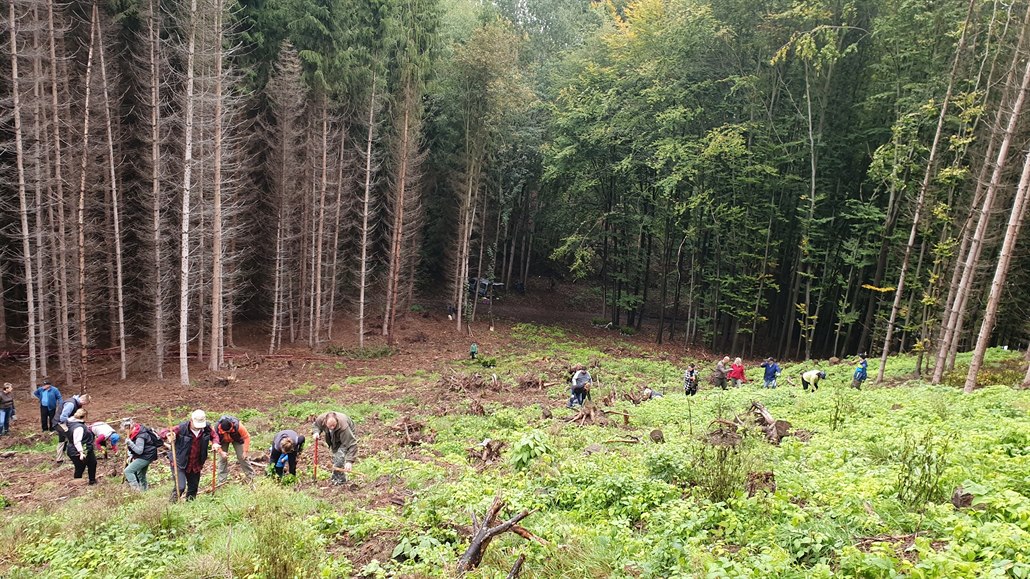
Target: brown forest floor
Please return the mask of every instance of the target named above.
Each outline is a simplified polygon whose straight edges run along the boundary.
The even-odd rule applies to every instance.
[[[350,320],[337,321],[332,340],[316,351],[299,344],[285,347],[274,357],[263,357],[267,349],[267,329],[263,326],[237,326],[235,336],[236,383],[227,387],[215,385],[227,372],[210,373],[197,359],[190,359],[191,387],[178,385],[178,359],[167,360],[164,380],[157,380],[152,371],[133,371],[125,382],[119,381],[117,356],[90,360],[88,390],[93,400],[88,421],[107,420],[116,426],[119,419],[130,416],[155,427],[185,420],[192,408],[218,409],[233,412],[245,409],[266,410],[280,405],[331,398],[345,405],[360,403],[386,404],[401,414],[448,414],[466,406],[468,398],[437,383],[420,379],[402,385],[396,382],[415,372],[449,374],[455,372],[453,362],[467,358],[470,341],[478,341],[481,356],[529,353],[534,346],[511,339],[511,326],[525,322],[561,326],[591,346],[617,353],[629,342],[642,350],[681,356],[688,353],[681,344],[654,345],[652,332],[629,337],[591,325],[592,313],[581,311],[586,302],[580,287],[565,283],[552,291],[545,280],[538,280],[527,295],[498,300],[494,307],[495,327],[490,331],[488,322],[480,321],[473,325],[474,338],[457,331],[442,305],[434,304],[424,313],[408,313],[398,324],[397,352],[385,358],[358,360],[324,354],[325,346],[352,348],[357,345],[356,323]],[[5,515],[34,509],[81,494],[85,488],[78,480],[73,484],[71,462],[54,463],[55,437],[39,433],[38,405],[28,389],[26,365],[7,359],[0,366],[0,381],[16,383],[18,419],[12,426],[12,435],[0,438],[0,494],[12,503]],[[558,408],[566,400],[549,396],[546,389],[483,388],[476,393],[479,401],[520,407],[537,403]],[[432,460],[397,444],[389,425],[373,414],[362,423],[360,435],[364,453],[390,449],[418,460]],[[101,460],[97,475],[102,486],[121,484],[120,459]],[[359,493],[371,502],[389,500],[390,493],[377,488],[378,481],[372,481]],[[564,380],[557,370],[569,361],[543,360],[532,370],[553,372],[552,381]],[[384,345],[376,325],[366,337],[366,346]],[[130,354],[130,366],[147,356],[151,353],[135,351]],[[359,383],[346,383],[347,378],[357,376],[374,377]],[[311,428],[300,419],[294,428],[306,434]],[[305,384],[311,394],[299,395],[289,392]],[[253,458],[265,451],[255,445],[250,451]],[[61,388],[66,399],[79,389]],[[261,431],[261,424],[252,424],[250,429]],[[327,388],[333,384],[340,385],[333,393]],[[489,378],[489,369],[479,371]],[[487,318],[481,309],[479,319]]]

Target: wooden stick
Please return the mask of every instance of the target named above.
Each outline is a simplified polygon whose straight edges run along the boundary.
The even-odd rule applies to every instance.
[[[525,554],[521,554],[518,558],[507,576],[507,579],[516,579],[520,574],[526,557]]]
[[[317,437],[314,441],[315,445],[314,450],[314,455],[313,462],[314,460],[313,471],[313,482],[317,485],[317,476],[319,460],[318,461],[319,441]]]
[[[212,493],[214,493],[216,489],[217,483],[217,465],[218,453],[216,450],[215,455],[215,460],[212,461]]]

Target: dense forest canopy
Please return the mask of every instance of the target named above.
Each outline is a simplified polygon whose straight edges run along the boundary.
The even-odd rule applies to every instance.
[[[270,353],[291,342],[319,348],[332,339],[334,319],[357,318],[360,344],[373,329],[392,345],[397,322],[423,295],[455,306],[457,331],[479,315],[467,280],[486,277],[512,289],[538,274],[597,286],[602,307],[598,322],[639,330],[646,319],[658,342],[676,340],[744,354],[806,357],[905,350],[921,354],[917,367],[939,381],[958,350],[1027,342],[1030,283],[1026,235],[1020,237],[1030,174],[1024,101],[1030,82],[1030,4],[957,0],[652,0],[595,2],[556,0],[121,0],[104,3],[10,0],[4,10],[2,238],[0,247],[0,342],[25,344],[34,384],[41,374],[59,372],[69,384],[84,374],[90,348],[110,348],[120,353],[124,378],[128,348],[152,353],[137,370],[163,375],[166,357],[180,360],[180,380],[188,384],[187,353],[219,370],[236,322],[263,323]]]

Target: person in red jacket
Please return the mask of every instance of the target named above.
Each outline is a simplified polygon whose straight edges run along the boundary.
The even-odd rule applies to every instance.
[[[255,473],[247,459],[250,443],[250,436],[247,430],[236,417],[228,415],[222,415],[217,424],[217,433],[221,451],[218,458],[218,484],[223,484],[228,479],[228,456],[227,452],[229,444],[233,445],[238,462],[248,479],[253,479]]]
[[[745,374],[745,370],[740,357],[737,357],[732,364],[731,369],[727,376],[732,382],[735,387],[740,387],[747,379]]]

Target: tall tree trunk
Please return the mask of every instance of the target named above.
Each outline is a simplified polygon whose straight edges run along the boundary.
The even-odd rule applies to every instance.
[[[85,93],[83,111],[83,131],[80,173],[80,183],[77,212],[78,262],[78,316],[80,355],[79,363],[80,379],[80,393],[86,393],[86,369],[88,353],[88,340],[86,310],[85,208],[86,180],[89,151],[90,98],[92,79],[92,64],[96,31],[99,21],[97,3],[92,4],[90,35],[85,80]]]
[[[475,322],[478,302],[480,281],[482,277],[484,252],[486,243],[486,227],[488,208],[489,194],[485,193],[483,199],[483,208],[480,229],[480,238],[476,282],[476,288],[472,296],[473,302],[469,323]]]
[[[189,306],[190,226],[190,199],[192,190],[195,68],[194,68],[196,47],[197,19],[197,0],[191,0],[190,7],[186,70],[186,80],[184,110],[184,151],[182,196],[180,254],[179,337],[180,385],[189,386],[188,347]]]
[[[38,6],[34,4],[32,8],[33,46],[33,163],[35,175],[33,184],[35,207],[36,268],[38,329],[39,343],[39,369],[43,377],[48,375],[48,338],[47,323],[49,319],[48,303],[50,297],[44,288],[48,286],[44,272],[44,256],[46,252],[43,237],[43,205],[44,187],[42,149],[44,144],[42,138],[42,124],[46,121],[42,108],[42,74],[41,53],[38,49],[40,43],[38,36],[39,31]]]
[[[110,192],[112,204],[112,213],[115,255],[115,285],[117,317],[117,329],[121,380],[125,380],[127,376],[127,363],[123,283],[123,262],[121,236],[121,215],[120,200],[117,182],[116,163],[114,140],[105,56],[104,43],[102,33],[102,27],[98,25],[97,30],[97,38],[103,93],[106,134]]]
[[[964,386],[964,392],[969,393],[975,389],[977,376],[982,365],[987,348],[990,342],[1007,276],[1028,203],[1028,188],[1030,188],[1030,150],[1025,157],[1021,176],[1012,207],[989,295],[986,309],[972,357]],[[1030,66],[1026,72],[1030,76]]]
[[[213,372],[220,370],[224,360],[223,270],[224,270],[222,186],[223,124],[224,105],[223,100],[223,30],[222,21],[224,9],[220,0],[215,0],[214,5],[215,53],[213,139],[213,202],[212,235],[212,277],[209,370]]]
[[[328,98],[323,93],[322,97],[321,126],[321,172],[317,238],[315,257],[314,279],[315,283],[315,315],[313,336],[309,344],[312,348],[317,347],[321,340],[323,317],[322,307],[323,303],[323,257],[325,221],[325,211],[328,183]]]
[[[916,201],[913,221],[903,257],[890,317],[885,332],[884,346],[881,355],[881,361],[877,377],[877,383],[882,383],[892,342],[894,327],[903,297],[905,279],[912,251],[915,244],[925,201],[935,170],[936,160],[957,73],[966,42],[967,34],[972,17],[976,0],[970,0],[962,33],[955,52],[944,98],[942,102],[935,133],[928,156],[926,168]]]
[[[334,322],[334,318],[338,280],[338,271],[342,208],[343,200],[343,187],[346,138],[346,128],[341,131],[341,142],[338,162],[333,241],[331,262],[329,306],[327,325],[327,336],[331,341]]]
[[[9,5],[9,26],[10,45],[12,109],[14,121],[15,147],[22,246],[22,258],[25,274],[27,314],[27,323],[30,371],[30,383],[34,388],[37,384],[36,331],[36,321],[32,251],[28,215],[29,208],[27,198],[25,170],[25,156],[22,132],[22,116],[18,65],[17,20],[14,1],[10,0]]]
[[[1026,73],[1012,107],[1008,112],[1009,118],[1001,138],[990,179],[981,203],[976,206],[976,226],[970,239],[964,262],[955,266],[962,269],[950,310],[946,313],[943,336],[939,348],[944,350],[943,360],[939,360],[933,376],[938,383],[945,370],[950,369],[961,337],[967,303],[971,293],[984,240],[996,196],[1008,158],[1008,151],[1017,125],[1028,87]],[[1030,5],[1028,5],[1005,85],[1007,90],[1014,85],[1016,72],[1027,32],[1030,27]],[[995,133],[1000,128],[1005,108],[1006,97],[1004,94],[1000,100],[992,130],[988,152],[993,144]],[[983,171],[991,158],[985,156]]]
[[[160,47],[159,14],[156,0],[148,0],[147,31],[149,76],[148,80],[150,117],[149,121],[151,153],[150,164],[150,179],[152,202],[151,211],[152,215],[151,238],[153,257],[153,287],[154,297],[153,328],[155,354],[155,367],[158,380],[165,378],[163,370],[166,347],[165,338],[165,298],[162,249],[163,240],[161,214],[163,199],[161,193],[160,116],[160,71],[158,62]]]
[[[372,152],[375,124],[376,79],[373,74],[369,105],[366,147],[366,153],[365,179],[361,213],[362,221],[360,233],[359,294],[358,330],[359,336],[359,347],[364,347],[364,333],[366,305],[366,291],[368,283],[368,253],[370,241],[369,224],[371,205],[373,161]]]

